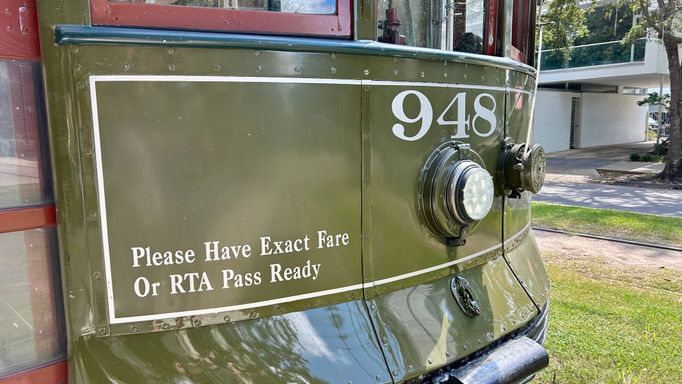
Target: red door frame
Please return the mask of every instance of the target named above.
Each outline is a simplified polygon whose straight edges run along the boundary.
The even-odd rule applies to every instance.
[[[304,14],[200,7],[118,2],[112,2],[108,0],[90,0],[92,25],[166,28],[179,29],[291,35],[304,35],[346,38],[352,38],[352,0],[336,0],[337,13],[332,15]]]
[[[37,90],[39,86],[34,80],[32,71],[26,65],[9,65],[10,85],[10,101],[13,113],[12,119],[17,129],[14,130],[17,153],[23,155],[23,159],[38,162],[40,170],[44,168],[41,163],[47,160],[42,158],[39,130],[37,103]],[[0,60],[40,62],[36,0],[0,0]],[[0,234],[56,226],[56,213],[54,202],[42,205],[0,209]],[[0,384],[20,383],[25,384],[54,384],[67,383],[67,361],[57,361],[13,374],[0,380]],[[26,255],[29,259],[28,269],[29,279],[34,280],[31,276],[38,276],[42,278],[50,272],[45,269],[51,267],[38,257],[47,254],[50,258],[49,245],[46,249],[34,249],[35,254]],[[48,289],[52,286],[51,281],[42,281],[31,291]],[[31,305],[42,303],[41,297],[31,295]],[[42,316],[33,319],[35,324],[48,321],[48,317]],[[48,179],[41,171],[38,176],[41,185]],[[31,237],[38,234],[30,234],[26,241],[31,242],[36,239]],[[39,325],[36,329],[44,328]]]

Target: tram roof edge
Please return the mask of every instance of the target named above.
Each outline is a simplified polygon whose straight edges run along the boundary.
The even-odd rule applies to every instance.
[[[525,64],[507,58],[433,49],[381,43],[370,40],[348,40],[282,36],[167,30],[135,28],[72,25],[58,25],[55,29],[55,43],[59,45],[139,45],[185,47],[261,49],[268,50],[335,53],[412,58],[418,59],[458,61],[464,63],[502,67],[535,76],[535,69]]]

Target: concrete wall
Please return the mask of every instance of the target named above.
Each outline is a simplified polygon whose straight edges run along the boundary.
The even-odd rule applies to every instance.
[[[583,148],[588,147],[645,141],[645,128],[647,113],[646,107],[640,107],[636,105],[636,101],[642,99],[642,96],[596,93],[582,93],[582,109],[580,138],[578,147]]]
[[[642,99],[642,96],[584,92],[584,93],[549,90],[539,90],[534,121],[534,142],[541,143],[547,152],[555,152],[569,149],[571,114],[571,98],[576,97],[581,97],[581,107],[580,130],[576,139],[576,148],[581,148],[643,141],[645,137],[645,128],[647,113],[646,107],[637,107],[636,101]]]
[[[571,113],[571,101],[572,97],[580,96],[580,93],[566,92],[550,90],[539,90],[536,105],[536,109],[534,121],[534,142],[541,143],[547,152],[554,152],[569,149]]]

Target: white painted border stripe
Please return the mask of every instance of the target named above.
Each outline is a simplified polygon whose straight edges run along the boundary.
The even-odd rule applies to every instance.
[[[108,232],[108,226],[103,174],[99,120],[97,99],[96,92],[96,77],[92,75],[89,79],[93,125],[95,149],[95,155],[97,178],[100,221],[100,225],[102,236],[102,245],[104,257],[106,285],[109,321],[113,323],[116,318],[113,293],[112,278],[110,259]]]
[[[260,77],[238,76],[198,76],[176,75],[94,75],[90,77],[90,81],[123,82],[142,82],[146,81],[153,82],[226,82],[259,83],[304,84],[358,85],[398,86],[413,87],[451,88],[458,89],[476,89],[480,90],[507,91],[532,95],[530,91],[507,87],[452,83],[422,82],[398,81],[386,81],[351,79],[304,78],[286,77]]]
[[[235,311],[267,306],[323,296],[336,294],[350,291],[362,289],[362,284],[357,284],[349,286],[297,295],[262,301],[230,306],[214,308],[174,312],[160,314],[137,316],[117,318],[110,320],[112,324],[126,323],[130,322],[156,320],[197,315],[202,315],[217,314],[222,312]]]
[[[403,86],[480,89],[486,90],[511,91],[530,94],[530,92],[511,88],[457,84],[414,82],[401,82],[312,78],[260,77],[191,76],[171,75],[94,75],[89,77],[91,104],[93,123],[100,220],[103,248],[109,320],[110,324],[117,324],[141,321],[147,321],[196,315],[216,314],[222,312],[241,310],[290,302],[346,292],[386,284],[432,272],[471,260],[477,257],[503,247],[497,245],[456,260],[404,274],[371,282],[304,294],[251,303],[223,307],[117,318],[115,312],[106,209],[103,170],[101,155],[101,142],[96,90],[96,82],[140,82],[145,81],[168,82],[231,82],[254,83],[311,84],[369,85]],[[504,245],[513,240],[529,228],[530,222],[518,233],[504,241]]]
[[[221,83],[226,82],[255,83],[270,83],[293,84],[320,84],[361,85],[363,80],[353,79],[336,79],[314,78],[276,77],[258,77],[226,76],[196,76],[174,75],[94,75],[90,77],[91,81],[112,82],[212,82]]]

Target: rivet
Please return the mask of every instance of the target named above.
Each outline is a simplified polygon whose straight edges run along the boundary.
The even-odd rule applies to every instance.
[[[448,78],[448,74],[446,73],[443,74],[443,75],[446,80]]]
[[[254,54],[256,56],[260,56],[261,55],[261,51],[255,51]]]
[[[166,323],[163,323],[162,326],[163,329],[168,329],[170,328],[170,324]]]
[[[220,71],[222,67],[220,66],[222,65],[217,64],[215,66],[214,64],[213,70],[216,72]]]
[[[130,65],[126,63],[126,64],[123,65],[123,70],[125,71],[129,71],[131,67],[130,66]]]
[[[201,320],[197,319],[194,319],[192,322],[193,326],[197,327],[201,325]]]
[[[375,309],[377,308],[375,304],[371,304],[370,308],[373,310],[377,310]]]
[[[443,65],[445,66],[449,65],[448,64],[447,60],[444,60]]]
[[[333,74],[337,73],[337,69],[335,67],[331,67],[330,72],[331,70],[332,75]]]
[[[72,46],[71,49],[71,50],[73,53],[77,53],[79,50],[80,49],[76,46]]]
[[[261,72],[262,70],[262,65],[257,65],[256,68],[256,72]]]
[[[383,339],[382,341],[384,345],[388,345],[388,341],[387,338],[383,338]]]
[[[94,272],[93,274],[93,278],[97,280],[101,279],[101,273],[99,272]]]
[[[300,66],[296,66],[294,69],[296,73],[300,73],[302,72],[302,68]]]
[[[336,55],[335,53],[331,53],[330,57],[331,57],[332,60],[335,60],[336,59]]]
[[[445,352],[446,357],[450,357],[451,355],[452,354],[448,351]]]
[[[137,333],[139,330],[138,326],[134,325],[130,327],[130,328],[133,333]]]
[[[397,370],[395,370],[392,372],[393,376],[397,377],[399,375],[399,371]]]
[[[430,359],[428,359],[427,362],[430,366],[432,364],[432,360]]]
[[[89,215],[92,219],[93,218],[97,217],[97,211],[93,209],[89,211]]]
[[[173,54],[175,52],[174,48],[168,48],[168,52],[169,54]]]
[[[393,72],[394,76],[398,76],[399,72],[399,70],[394,70]]]
[[[107,335],[108,332],[106,328],[99,328],[97,332],[99,336],[103,336]]]
[[[259,316],[258,312],[254,311],[253,311],[250,313],[250,317],[255,319],[256,318]]]
[[[226,322],[230,322],[230,316],[225,315],[223,320]]]
[[[175,71],[176,69],[176,68],[175,64],[169,64],[168,66],[168,70],[171,71]]]
[[[407,368],[409,372],[413,372],[414,370],[414,366],[412,365],[408,365],[408,368]]]
[[[77,84],[77,88],[83,90],[81,89],[85,89],[85,83],[81,82],[78,82]]]
[[[381,380],[381,375],[376,375],[375,378],[378,382],[379,381]]]
[[[83,67],[79,64],[75,64],[77,65],[74,65],[74,70],[75,72],[79,72],[82,68]]]
[[[420,74],[420,75],[423,79],[425,76],[425,72],[421,71]]]
[[[89,148],[85,148],[87,149],[83,149],[85,150],[83,151],[86,156],[88,156],[92,155],[92,150]]]
[[[365,76],[368,76],[370,73],[371,72],[367,69],[364,69],[363,72]]]
[[[481,339],[477,339],[477,343],[480,345],[482,345],[482,343]]]

